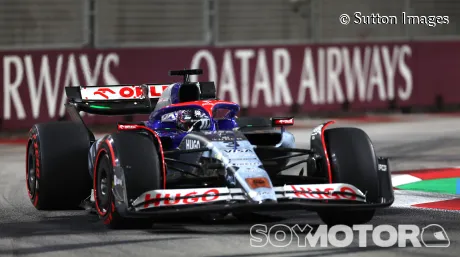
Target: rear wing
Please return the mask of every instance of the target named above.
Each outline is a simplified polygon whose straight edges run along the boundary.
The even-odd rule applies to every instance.
[[[93,114],[110,115],[121,115],[144,114],[149,114],[155,107],[163,93],[170,85],[166,84],[143,84],[141,85],[112,85],[80,87],[66,87],[65,90],[69,102],[69,106],[75,108],[77,112],[81,111]],[[169,71],[169,76],[183,76],[183,84],[189,83],[189,75],[199,75],[204,72],[200,69],[185,69],[183,70],[175,70]],[[203,83],[199,90],[199,96],[192,100],[202,99],[200,97],[215,98],[215,87],[214,83]],[[185,90],[183,94],[188,95],[188,98],[184,96],[187,99],[194,95],[192,91]]]
[[[79,111],[95,114],[112,115],[147,114],[151,112],[157,103],[163,92],[169,85],[159,84],[143,84],[141,85],[114,85],[104,86],[72,87],[66,87],[65,90],[70,105],[74,106]]]

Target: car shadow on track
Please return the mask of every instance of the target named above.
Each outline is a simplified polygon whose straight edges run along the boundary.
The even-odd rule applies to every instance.
[[[49,217],[42,217],[32,221],[23,221],[3,223],[0,222],[0,239],[10,239],[13,241],[20,240],[28,241],[28,237],[38,238],[43,237],[66,237],[70,235],[93,234],[110,232],[96,215],[90,215],[85,212],[80,214]],[[117,240],[90,242],[81,242],[60,244],[44,245],[33,247],[21,247],[20,244],[12,249],[0,249],[0,256],[5,255],[33,255],[50,253],[60,251],[69,251],[97,247],[116,246],[121,245],[151,243],[161,241],[186,240],[192,237],[172,237],[160,238],[156,237],[137,239],[130,239],[127,235],[126,239],[121,240]]]
[[[153,234],[212,234],[237,235],[248,235],[252,226],[256,224],[261,225],[265,225],[268,227],[278,224],[283,224],[287,226],[278,229],[281,231],[287,232],[289,226],[299,225],[299,227],[305,227],[305,222],[303,225],[298,222],[286,220],[289,218],[273,214],[267,214],[251,213],[246,216],[243,221],[241,218],[236,218],[229,215],[223,218],[213,220],[201,217],[189,217],[186,219],[173,218],[157,220],[153,223],[152,229],[147,231]],[[319,226],[319,222],[309,224],[313,229],[314,232]]]
[[[249,236],[250,227],[255,224],[263,224],[269,227],[276,224],[287,225],[278,227],[273,233],[279,231],[290,232],[293,226],[298,225],[299,229],[309,225],[314,229],[310,232],[316,232],[321,224],[314,213],[302,212],[295,213],[288,212],[284,216],[261,214],[252,215],[248,220],[242,221],[232,217],[208,221],[191,217],[181,218],[158,219],[153,222],[151,229],[137,231],[144,238],[132,238],[137,232],[125,234],[120,231],[106,229],[97,216],[85,214],[72,216],[66,216],[48,217],[29,222],[0,223],[0,238],[22,238],[30,236],[38,237],[45,236],[58,236],[85,234],[117,234],[122,233],[122,239],[106,240],[95,242],[82,242],[46,245],[42,245],[35,247],[19,247],[12,249],[0,249],[0,255],[28,255],[40,253],[50,253],[60,251],[69,251],[97,247],[152,243],[163,241],[196,239],[206,235],[214,235],[219,236],[234,235]],[[446,214],[434,215],[432,211],[418,209],[396,208],[390,208],[379,211],[374,220],[369,223],[374,225],[387,224],[393,225],[417,223],[422,226],[431,223],[438,223],[444,225],[448,234],[459,232],[458,220],[459,214]],[[312,256],[326,256],[350,253],[363,253],[381,250],[391,250],[391,248],[383,248],[375,246],[361,247],[353,245],[341,248],[302,248],[295,250],[285,249],[279,253],[277,248],[273,252],[263,253],[231,254],[216,255],[212,257],[228,257],[233,256],[240,257],[264,255],[269,256],[284,256],[289,257]],[[417,257],[426,255],[417,250]],[[300,233],[306,233],[299,230]]]
[[[335,256],[339,254],[348,254],[355,253],[353,254],[382,250],[382,248],[377,246],[370,246],[366,247],[355,247],[333,248],[322,248],[316,249],[308,248],[308,252],[307,249],[301,248],[297,250],[288,251],[284,250],[281,252],[270,252],[256,253],[238,254],[218,255],[208,256],[211,257],[246,257],[255,256],[253,257],[262,256],[274,256],[293,257],[310,256],[308,257],[321,256]],[[383,248],[387,250],[390,248]]]
[[[30,236],[50,236],[57,235],[80,234],[92,232],[100,232],[104,230],[104,228],[97,216],[93,215],[89,215],[85,212],[80,214],[49,217],[43,217],[37,218],[31,221],[4,222],[0,222],[0,238],[18,238]]]
[[[76,250],[88,248],[109,246],[113,246],[130,244],[145,243],[162,241],[166,241],[181,240],[189,239],[192,237],[177,237],[173,238],[156,238],[146,239],[122,240],[108,241],[98,242],[84,243],[62,244],[57,244],[45,246],[34,247],[22,248],[18,248],[10,250],[6,250],[0,249],[0,255],[11,255],[15,256],[22,255],[27,255],[34,254],[32,255],[51,253],[51,252]]]

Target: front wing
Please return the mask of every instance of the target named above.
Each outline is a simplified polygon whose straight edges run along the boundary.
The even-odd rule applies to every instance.
[[[232,211],[246,209],[254,211],[258,210],[263,211],[271,211],[293,209],[298,209],[317,210],[327,208],[347,208],[362,209],[386,207],[392,204],[392,202],[372,203],[366,202],[366,195],[353,185],[341,183],[333,184],[319,184],[287,185],[274,188],[277,198],[277,202],[269,202],[261,203],[251,202],[245,196],[245,192],[239,188],[218,187],[212,188],[181,189],[159,190],[153,190],[144,193],[133,202],[126,215],[133,214],[145,214],[149,215],[158,214],[168,214],[188,212],[213,211]]]

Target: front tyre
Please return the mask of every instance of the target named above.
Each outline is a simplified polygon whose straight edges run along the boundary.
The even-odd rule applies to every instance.
[[[122,228],[127,225],[128,221],[122,218],[115,207],[114,199],[113,194],[111,188],[113,181],[113,167],[111,164],[111,160],[105,146],[103,146],[99,152],[97,156],[96,171],[94,174],[94,194],[96,209],[97,213],[102,220],[104,224],[111,228]]]
[[[366,195],[366,201],[369,203],[379,203],[379,190],[378,163],[372,143],[368,136],[363,130],[356,128],[334,128],[325,131],[324,137],[331,166],[332,183],[344,183],[353,185]],[[346,225],[360,224],[369,222],[374,216],[375,210],[365,210],[355,211],[339,210],[332,212],[318,212],[319,216],[326,224],[331,225],[341,224]]]
[[[95,161],[95,171],[93,175],[93,182],[95,206],[96,211],[103,223],[110,229],[139,229],[150,228],[152,224],[151,220],[147,218],[129,218],[123,217],[117,208],[113,192],[114,186],[114,166],[120,167],[124,170],[126,187],[137,195],[150,190],[161,189],[161,177],[158,153],[152,140],[148,136],[130,132],[112,134],[111,140],[103,140],[98,150]],[[117,155],[115,155],[114,149],[116,149]],[[117,165],[115,160],[119,162]]]

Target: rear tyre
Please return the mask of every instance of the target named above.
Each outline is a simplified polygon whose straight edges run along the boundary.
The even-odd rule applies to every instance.
[[[70,210],[77,209],[82,201],[88,196],[91,189],[91,180],[88,174],[88,151],[90,144],[90,139],[87,130],[79,123],[67,122],[53,122],[34,125],[30,131],[26,155],[26,187],[30,200],[36,209],[41,210]]]
[[[114,180],[114,171],[115,162],[113,158],[114,154],[113,149],[116,149],[119,166],[123,168],[125,176],[126,182],[129,186],[130,192],[137,196],[149,190],[162,189],[161,183],[162,179],[158,152],[154,144],[150,138],[145,135],[138,134],[133,132],[121,132],[123,133],[112,134],[113,145],[107,140],[102,141],[96,157],[95,169],[93,183],[96,211],[100,218],[107,227],[111,229],[140,229],[151,228],[152,224],[152,220],[147,218],[129,218],[123,217],[116,207],[113,194]]]
[[[325,141],[332,171],[332,183],[345,183],[353,185],[363,192],[366,196],[367,203],[378,203],[379,197],[378,163],[373,146],[368,136],[363,130],[356,128],[335,128],[324,131]],[[350,211],[342,210],[331,212],[318,212],[320,217],[326,224],[331,225],[341,224],[348,225],[367,223],[374,217],[375,210]]]

